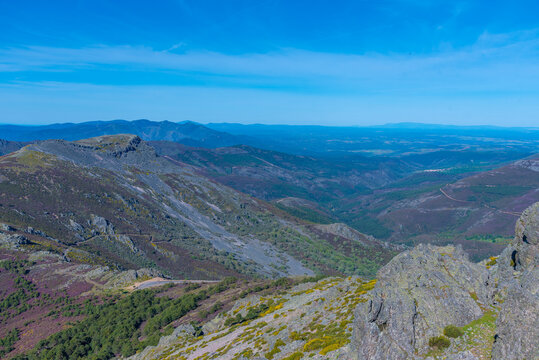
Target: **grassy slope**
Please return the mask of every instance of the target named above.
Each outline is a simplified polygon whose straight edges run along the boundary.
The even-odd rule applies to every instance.
[[[440,196],[439,189],[485,174],[492,174],[491,170],[527,154],[508,149],[506,151],[482,149],[463,151],[459,148],[406,155],[402,155],[399,159],[354,157],[348,154],[331,161],[320,158],[293,155],[242,146],[209,150],[161,143],[156,145],[160,151],[179,160],[198,167],[203,172],[221,182],[260,198],[273,199],[296,197],[316,203],[315,208],[298,205],[289,206],[276,202],[280,208],[307,221],[324,222],[342,221],[362,232],[392,241],[412,243],[418,241],[444,241],[436,233],[447,234],[463,242],[467,237],[488,235],[503,236],[512,232],[511,217],[496,211],[491,215],[483,210],[472,213],[482,207],[492,206],[502,210],[507,207],[523,208],[532,200],[524,199],[521,206],[514,207],[510,202],[532,191],[539,183],[533,172],[523,186],[503,185],[504,180],[493,188],[490,183],[471,185],[469,194],[463,194],[471,203],[470,221],[466,221],[457,210],[438,211],[439,208],[456,208],[458,204],[447,204]],[[481,258],[495,253],[500,249],[494,245],[462,242]],[[426,207],[433,210],[428,216],[414,208],[414,200],[432,196],[441,201]],[[469,232],[470,225],[492,215],[495,219],[482,228],[478,227]],[[501,177],[517,179],[522,175],[514,169]],[[434,169],[437,171],[420,171],[424,169]]]
[[[62,244],[84,250],[89,254],[88,262],[100,261],[124,268],[155,267],[175,277],[206,278],[217,278],[229,275],[254,275],[255,266],[225,252],[216,250],[207,239],[197,233],[182,220],[171,215],[163,208],[163,204],[173,207],[172,200],[159,194],[141,180],[141,176],[157,176],[172,189],[174,198],[195,209],[213,223],[238,236],[253,236],[301,260],[309,267],[319,272],[370,275],[382,264],[378,259],[387,259],[391,252],[378,248],[375,252],[383,255],[370,258],[369,249],[356,246],[358,251],[346,252],[337,244],[333,244],[311,232],[296,218],[268,204],[209,181],[199,175],[184,175],[173,173],[157,173],[132,166],[124,173],[98,168],[87,168],[41,152],[24,149],[17,153],[0,159],[0,168],[6,179],[0,182],[0,193],[3,199],[0,208],[0,220],[20,228],[33,227],[42,231]],[[94,213],[109,221],[118,235],[128,235],[133,244],[123,242],[116,236],[96,235],[95,229],[87,225]],[[74,231],[71,221],[83,225],[84,231]]]

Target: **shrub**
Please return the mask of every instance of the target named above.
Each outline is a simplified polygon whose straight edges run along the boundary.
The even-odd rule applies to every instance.
[[[303,355],[303,353],[301,352],[295,352],[290,355],[282,359],[285,360],[298,360],[302,359]]]
[[[497,261],[497,257],[495,256],[491,256],[493,257],[490,257],[488,262],[486,264],[487,267],[492,267],[490,266],[496,265]]]
[[[320,354],[325,356],[327,353],[338,349],[341,348],[341,344],[337,343],[335,343],[330,345],[329,345],[323,348],[320,352]]]
[[[450,346],[450,341],[447,337],[443,336],[440,336],[436,337],[431,337],[429,340],[429,346],[434,347],[438,349],[442,349],[446,348]]]
[[[101,304],[86,303],[82,314],[86,315],[85,319],[39,342],[35,348],[25,355],[19,355],[16,359],[22,360],[53,359],[109,359],[119,355],[125,357],[130,356],[150,345],[157,345],[161,336],[171,334],[173,330],[171,323],[197,308],[200,302],[208,298],[210,294],[217,294],[231,287],[235,280],[227,278],[220,283],[196,293],[189,292],[177,298],[170,298],[158,295],[163,289],[152,290],[148,289],[136,291],[124,297],[116,297],[108,299]],[[196,337],[202,335],[202,328],[194,323]],[[27,287],[32,284],[19,279],[19,285]],[[60,314],[58,309],[55,314]],[[145,340],[140,340],[143,335]]]
[[[311,351],[319,349],[325,346],[325,341],[319,338],[309,340],[304,346],[303,349],[305,351]]]
[[[4,357],[3,356],[15,349],[14,348],[13,345],[18,341],[20,337],[19,336],[20,333],[18,329],[14,329],[9,332],[5,337],[1,338],[0,339],[0,356]]]
[[[445,327],[443,332],[445,336],[452,338],[457,338],[463,335],[463,333],[461,329],[453,325],[449,325]]]
[[[239,312],[235,317],[227,318],[225,322],[225,326],[230,326],[238,324],[258,318],[262,313],[266,311],[269,307],[267,304],[261,304],[257,307],[250,308],[244,318]]]
[[[286,345],[281,339],[277,339],[277,340],[274,345],[273,349],[269,352],[265,354],[265,358],[270,360],[274,358],[275,354],[279,353],[281,351],[279,348],[285,345]]]

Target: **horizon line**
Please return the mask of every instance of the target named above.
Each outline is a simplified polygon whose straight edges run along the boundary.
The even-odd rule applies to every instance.
[[[192,123],[205,126],[219,124],[250,126],[282,126],[305,127],[322,127],[345,128],[370,128],[395,126],[440,127],[465,128],[480,128],[503,129],[516,129],[539,130],[539,127],[527,126],[510,126],[483,124],[459,125],[448,123],[437,123],[415,122],[406,121],[402,122],[387,122],[382,124],[364,125],[330,125],[312,124],[262,123],[254,122],[250,123],[232,122],[225,121],[215,122],[199,122],[192,120],[170,121],[172,120],[152,120],[144,118],[136,119],[121,119],[99,120],[95,120],[76,122],[56,122],[44,124],[32,124],[0,123],[0,126],[38,127],[42,127],[58,125],[66,125],[70,124],[75,125],[102,122],[100,123],[119,121],[127,122],[146,121],[154,123],[162,123],[167,122],[179,124],[186,123]]]

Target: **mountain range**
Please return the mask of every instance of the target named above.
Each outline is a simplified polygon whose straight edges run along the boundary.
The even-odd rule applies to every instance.
[[[272,203],[273,208],[306,222],[324,224],[343,223],[360,232],[394,244],[411,246],[419,242],[459,243],[477,260],[497,254],[510,237],[513,219],[527,206],[538,200],[536,190],[538,182],[535,156],[539,142],[537,129],[481,127],[448,127],[417,124],[355,128],[339,128],[312,126],[213,124],[206,126],[190,122],[183,123],[115,120],[73,124],[60,124],[44,126],[0,126],[2,136],[8,138],[0,143],[0,154],[6,154],[33,142],[51,138],[78,141],[84,138],[106,134],[133,133],[145,141],[144,146],[153,148],[160,160],[176,161],[199,177],[219,183],[260,200]]]
[[[277,359],[400,359],[413,358],[467,360],[532,358],[537,351],[537,234],[539,187],[539,161],[536,129],[463,128],[409,125],[365,128],[343,128],[181,123],[122,120],[36,127],[0,126],[0,192],[0,356],[19,360],[50,359],[170,358]]]
[[[123,120],[114,120],[112,121],[97,121],[81,123],[69,123],[35,126],[0,125],[0,139],[12,141],[29,141],[53,139],[76,140],[106,135],[123,134],[135,134],[145,140],[156,140],[179,141],[187,145],[196,146],[215,147],[239,144],[245,141],[242,137],[214,130],[193,122],[188,121],[180,123],[175,123],[167,121],[157,122],[146,120],[127,121]]]

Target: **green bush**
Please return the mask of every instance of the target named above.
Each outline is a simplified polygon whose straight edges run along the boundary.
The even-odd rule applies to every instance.
[[[443,336],[440,336],[436,337],[431,337],[429,340],[429,346],[434,347],[438,349],[442,349],[446,348],[450,346],[450,341],[447,337]]]
[[[227,290],[237,281],[233,278],[226,278],[220,283],[194,293],[190,292],[177,298],[170,298],[166,296],[159,296],[161,289],[148,289],[136,291],[124,297],[118,296],[108,300],[101,304],[94,304],[87,302],[81,312],[86,318],[63,330],[39,342],[35,348],[26,354],[17,355],[14,359],[19,360],[61,360],[76,359],[103,360],[121,356],[128,357],[150,345],[156,345],[161,336],[173,333],[170,324],[198,307],[200,302],[207,299],[213,294],[217,294]],[[201,328],[195,326],[196,334],[202,334]],[[10,348],[7,341],[0,344],[4,348]],[[21,286],[31,286],[20,279]]]
[[[243,316],[239,313],[234,317],[227,318],[225,322],[225,326],[232,326],[238,324],[258,318],[260,314],[264,312],[270,308],[267,304],[261,304],[257,307],[250,308],[245,316]]]
[[[5,337],[1,338],[0,339],[0,357],[2,357],[10,352],[14,349],[13,345],[19,340],[19,335],[20,333],[18,329],[14,329],[7,333]]]
[[[463,335],[463,333],[461,329],[460,328],[453,325],[449,325],[445,327],[443,331],[444,335],[451,338],[457,338]]]

